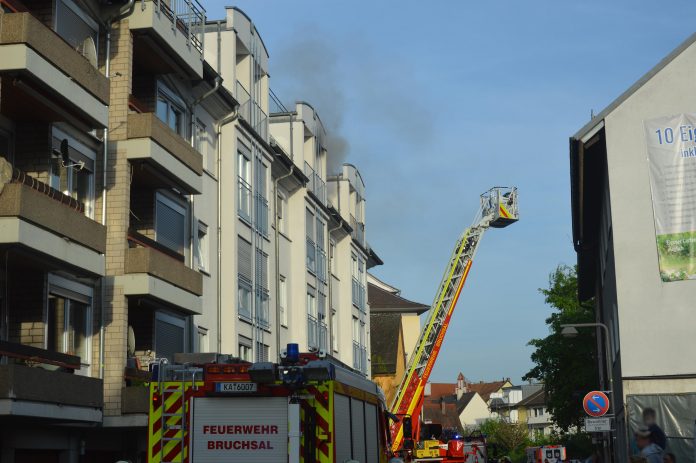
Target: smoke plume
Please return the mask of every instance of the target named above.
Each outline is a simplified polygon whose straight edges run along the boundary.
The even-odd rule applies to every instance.
[[[327,159],[327,170],[329,175],[339,173],[347,157],[350,146],[348,141],[342,132],[346,97],[342,90],[337,53],[318,37],[307,34],[304,38],[290,40],[286,48],[280,50],[271,58],[272,75],[280,76],[280,82],[272,82],[281,88],[280,95],[286,107],[292,111],[296,100],[306,101],[315,109],[327,132],[325,143],[328,152]]]

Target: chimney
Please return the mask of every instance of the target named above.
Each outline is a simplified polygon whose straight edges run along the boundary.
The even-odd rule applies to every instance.
[[[431,395],[431,383],[429,382],[427,382],[424,389],[424,396],[426,396],[426,397]]]

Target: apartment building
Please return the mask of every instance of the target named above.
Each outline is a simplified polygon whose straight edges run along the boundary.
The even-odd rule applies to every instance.
[[[208,348],[210,338],[216,338],[217,264],[211,257],[216,254],[218,124],[238,106],[231,93],[219,87],[220,77],[203,59],[203,35],[197,32],[205,21],[205,12],[195,1],[182,5],[159,1],[115,2],[48,0],[26,2],[3,0],[0,18],[0,149],[3,178],[0,200],[0,251],[3,256],[0,339],[2,345],[0,425],[2,429],[1,461],[103,461],[123,456],[144,461],[147,390],[138,383],[148,378],[141,373],[156,358],[172,358],[174,353]]]
[[[367,269],[382,263],[365,241],[364,209],[365,187],[358,170],[350,164],[341,165],[341,171],[327,176],[331,154],[327,148],[327,133],[319,115],[309,103],[299,101],[291,111],[282,106],[271,114],[270,132],[274,143],[289,155],[293,163],[288,172],[303,173],[307,180],[304,186],[293,191],[281,186],[276,194],[281,242],[279,258],[281,265],[279,280],[282,286],[279,296],[288,302],[281,312],[281,342],[298,342],[309,350],[324,351],[369,376],[369,311],[366,292],[367,280]]]
[[[364,238],[364,185],[357,170],[346,164],[334,178],[327,175],[326,131],[312,107],[304,103],[275,117],[274,129],[291,131],[288,138],[270,136],[268,53],[252,21],[238,9],[228,7],[225,19],[210,22],[197,1],[0,0],[0,258],[0,461],[146,461],[149,364],[182,352],[225,352],[250,361],[275,360],[286,342],[299,342],[303,349],[327,351],[367,375],[369,319],[365,293],[367,267],[381,263]]]

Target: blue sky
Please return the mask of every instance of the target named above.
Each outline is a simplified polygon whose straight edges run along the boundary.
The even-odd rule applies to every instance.
[[[574,264],[571,234],[567,138],[635,81],[695,30],[696,4],[686,1],[659,2],[651,1],[385,1],[249,0],[233,3],[251,16],[270,52],[271,87],[285,102],[304,100],[314,104],[323,120],[348,142],[347,160],[359,168],[367,185],[367,238],[386,264],[372,271],[380,278],[401,288],[405,297],[430,304],[456,238],[471,221],[478,207],[478,195],[495,184],[519,186],[521,222],[502,230],[492,230],[484,237],[431,379],[438,382],[454,382],[459,371],[473,381],[510,377],[516,383],[531,366],[528,339],[548,334],[544,320],[550,313],[537,289],[547,285],[549,273],[560,263]],[[204,0],[210,19],[222,18],[229,0]]]

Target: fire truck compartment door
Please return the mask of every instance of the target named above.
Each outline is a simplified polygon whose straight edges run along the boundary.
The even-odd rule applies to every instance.
[[[250,397],[240,398],[218,397],[212,398],[202,397],[193,399],[192,422],[191,433],[192,443],[191,447],[192,453],[191,463],[225,462],[234,463],[276,463],[288,460],[288,399],[284,397]]]

